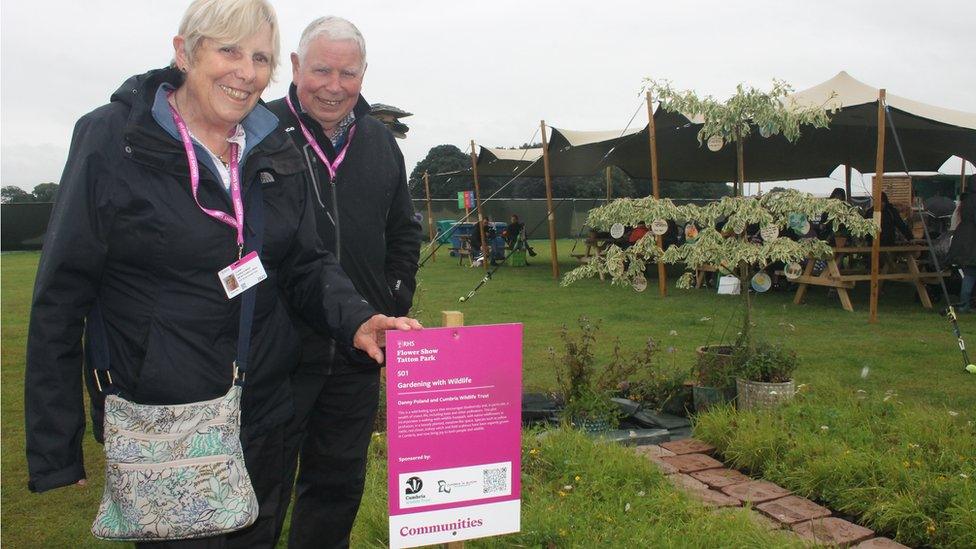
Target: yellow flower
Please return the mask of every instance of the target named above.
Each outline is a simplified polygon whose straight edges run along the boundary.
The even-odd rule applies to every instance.
[[[561,537],[565,537],[567,534],[566,530],[562,529],[559,530],[559,534]]]
[[[931,535],[935,533],[936,532],[936,528],[934,523],[930,523],[927,527],[927,532]]]
[[[578,475],[574,477],[575,481],[578,482],[581,480],[581,477]]]
[[[561,490],[557,492],[561,498],[567,496],[567,493],[566,493]]]
[[[536,448],[532,448],[529,452],[530,455],[535,455],[539,453],[539,450]]]

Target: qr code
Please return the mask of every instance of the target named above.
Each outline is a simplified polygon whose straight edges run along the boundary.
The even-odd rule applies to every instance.
[[[508,491],[508,482],[509,480],[508,467],[501,467],[499,468],[487,469],[483,470],[483,493],[488,494]]]

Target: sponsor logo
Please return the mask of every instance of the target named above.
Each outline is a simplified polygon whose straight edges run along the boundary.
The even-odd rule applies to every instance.
[[[423,484],[422,480],[418,477],[414,476],[409,478],[406,483],[406,489],[405,493],[408,495],[418,494],[423,488]]]

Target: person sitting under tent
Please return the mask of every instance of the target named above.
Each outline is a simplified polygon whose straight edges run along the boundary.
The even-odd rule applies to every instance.
[[[470,237],[471,252],[473,257],[472,266],[479,266],[484,261],[483,242],[481,236],[481,232],[476,223]],[[497,264],[492,257],[491,243],[496,236],[495,230],[489,218],[484,218],[482,222],[484,229],[485,242],[487,242],[488,253],[492,266]]]
[[[828,216],[825,211],[821,216],[817,226],[816,232],[819,239],[828,241],[831,246],[844,245],[849,237],[849,233],[842,224],[837,231],[834,231],[832,223],[828,222]],[[845,189],[838,187],[833,190],[828,198],[847,202],[847,197]]]
[[[880,237],[882,246],[891,246],[895,244],[896,240],[895,230],[902,235],[906,241],[912,241],[914,236],[901,216],[898,211],[889,201],[886,193],[882,191],[881,233]],[[871,218],[873,215],[874,206],[865,212],[865,218]]]
[[[524,223],[521,223],[517,214],[512,214],[510,221],[503,234],[508,248],[513,251],[522,246],[528,254],[533,257],[537,255],[531,246],[528,245],[524,228]]]
[[[639,221],[636,227],[633,228],[630,232],[627,239],[628,245],[631,246],[637,243],[649,230],[644,221]]]
[[[958,223],[949,249],[947,262],[958,267],[961,271],[963,276],[960,294],[960,301],[955,310],[960,313],[967,313],[971,311],[971,304],[974,287],[976,287],[976,193],[964,193],[958,212]]]

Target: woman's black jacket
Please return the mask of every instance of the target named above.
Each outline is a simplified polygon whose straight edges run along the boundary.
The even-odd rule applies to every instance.
[[[226,393],[231,384],[239,327],[240,297],[228,301],[216,273],[237,259],[236,230],[202,213],[191,194],[187,158],[181,142],[159,124],[151,112],[161,83],[180,84],[180,73],[165,68],[130,78],[112,95],[111,102],[82,117],[76,125],[36,278],[28,339],[25,408],[30,489],[41,492],[85,478],[81,449],[84,430],[82,337],[86,317],[97,300],[103,317],[110,371],[121,396],[143,404],[173,404],[210,399]],[[349,345],[356,329],[375,312],[359,295],[318,238],[302,158],[270,113],[260,104],[247,120],[259,113],[269,133],[246,154],[241,167],[246,230],[254,234],[246,213],[255,207],[255,187],[260,186],[264,207],[263,250],[260,257],[269,278],[258,285],[247,376],[243,394],[243,427],[255,433],[281,424],[292,415],[289,375],[298,362],[300,343],[286,309],[285,301],[314,325]],[[233,213],[228,193],[211,170],[202,168],[199,198],[202,205]],[[93,423],[97,438],[101,429],[100,395],[93,391]],[[197,157],[207,155],[197,146]]]

